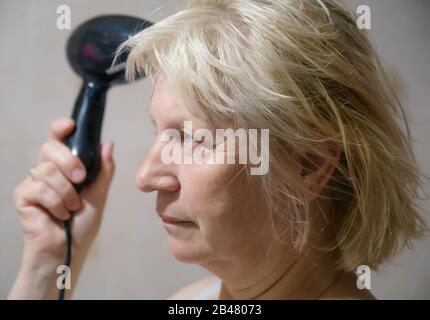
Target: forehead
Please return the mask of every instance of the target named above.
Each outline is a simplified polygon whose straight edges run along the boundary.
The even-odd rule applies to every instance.
[[[188,112],[185,108],[181,106],[174,92],[169,86],[168,82],[163,75],[157,75],[155,82],[152,89],[149,106],[149,113],[154,119],[159,115],[167,116],[169,115],[176,116],[180,115],[189,116]]]
[[[151,95],[150,99],[149,112],[154,111],[155,107],[160,104],[167,106],[171,108],[177,108],[176,100],[174,95],[169,89],[168,84],[164,77],[158,75],[153,86]]]
[[[150,100],[148,111],[151,117],[157,122],[164,123],[171,123],[181,121],[192,120],[197,127],[211,127],[208,123],[192,114],[185,106],[183,106],[180,100],[169,85],[169,83],[165,77],[161,75],[157,75],[153,88]]]
[[[232,118],[228,119],[220,119],[217,121],[211,121],[207,118],[203,118],[195,113],[189,110],[186,106],[176,94],[174,90],[170,87],[168,79],[161,73],[157,73],[152,90],[148,111],[152,119],[154,119],[156,123],[160,122],[161,126],[168,123],[191,120],[193,121],[193,128],[206,128],[210,130],[214,130],[217,128],[234,128],[234,122]]]

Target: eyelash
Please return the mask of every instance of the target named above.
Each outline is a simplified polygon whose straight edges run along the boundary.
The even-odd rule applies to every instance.
[[[181,140],[181,144],[185,144],[185,136],[190,137],[191,137],[193,136],[187,133],[182,129],[180,130]],[[192,141],[193,147],[198,145],[202,143],[204,141],[202,140],[198,141],[194,140]],[[197,145],[194,145],[195,144]]]
[[[181,145],[185,144],[185,136],[189,137],[193,136],[184,131],[184,129],[180,129],[179,132],[180,132],[181,144]],[[204,140],[194,140],[192,141],[193,147],[195,147],[200,144],[204,142]],[[154,123],[152,129],[153,127],[152,133],[153,131],[154,136],[157,136],[158,135],[158,131]]]

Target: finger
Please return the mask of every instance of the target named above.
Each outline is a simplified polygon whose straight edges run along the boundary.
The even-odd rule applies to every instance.
[[[86,171],[84,166],[78,157],[74,156],[69,148],[61,142],[54,140],[50,140],[43,145],[41,150],[40,157],[40,162],[47,161],[51,161],[55,163],[60,169],[63,174],[70,180],[75,183],[81,182],[85,177]]]
[[[73,119],[67,118],[61,118],[56,120],[51,123],[50,132],[50,139],[58,140],[59,141],[63,141],[66,137],[72,133],[75,127],[75,123]]]
[[[63,201],[57,193],[53,190],[45,183],[41,181],[36,181],[32,180],[31,183],[27,182],[25,187],[25,191],[23,191],[18,204],[18,207],[26,206],[31,205],[38,205],[42,207],[55,217],[61,220],[66,220],[70,218],[70,213],[67,209]]]
[[[110,164],[113,164],[113,150],[114,146],[113,141],[109,140],[104,143],[103,142],[101,153],[102,158],[102,162],[106,164],[106,166],[110,166]]]
[[[95,180],[87,190],[83,189],[83,196],[93,201],[96,205],[101,206],[104,201],[106,197],[115,171],[115,164],[113,158],[113,141],[108,141],[103,143],[101,149],[101,162],[99,174]]]
[[[73,185],[64,175],[55,163],[50,161],[42,162],[32,170],[32,176],[34,180],[38,180],[44,182],[56,192],[62,199],[66,206],[69,211],[75,211],[79,210],[81,206],[81,202],[80,198]]]
[[[100,179],[102,182],[99,183],[106,185],[108,187],[112,179],[115,169],[115,165],[113,157],[113,153],[114,145],[112,141],[109,140],[104,143],[103,144],[101,150],[101,162]]]

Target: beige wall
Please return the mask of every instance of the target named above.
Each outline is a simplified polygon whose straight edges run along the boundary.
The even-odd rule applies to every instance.
[[[120,13],[141,16],[155,22],[175,12],[182,2],[171,0],[161,1],[149,0],[95,1],[65,0],[25,1],[1,0],[0,5],[0,175],[2,179],[0,186],[0,298],[5,298],[19,267],[22,244],[22,235],[11,197],[14,187],[37,161],[38,150],[47,137],[49,124],[53,119],[69,115],[81,81],[71,70],[64,54],[66,40],[71,32],[56,29],[56,8],[63,3],[71,7],[72,28],[88,18],[101,14]],[[117,170],[106,208],[105,217],[99,236],[85,266],[74,298],[118,298],[164,298],[177,289],[193,280],[205,276],[207,272],[197,267],[176,262],[167,250],[165,234],[156,217],[154,195],[143,194],[134,186],[134,176],[151,142],[152,134],[150,123],[145,111],[152,83],[148,79],[128,86],[116,87],[109,92],[103,139],[114,139]],[[370,3],[373,15],[371,35],[386,62],[403,76],[406,92],[404,100],[411,122],[417,156],[426,173],[430,175],[430,111],[428,94],[430,87],[430,47],[428,33],[430,25],[425,19],[430,7],[428,1],[376,0],[369,1],[349,0],[353,6]],[[372,278],[373,291],[379,298],[430,298],[430,240],[417,244],[414,251],[405,252],[396,259],[394,264],[388,265]],[[429,213],[430,202],[423,204]],[[430,192],[428,184],[425,191]]]

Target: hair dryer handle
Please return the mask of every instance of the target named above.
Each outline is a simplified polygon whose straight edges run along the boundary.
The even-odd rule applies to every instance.
[[[72,134],[67,137],[64,142],[71,150],[73,154],[81,160],[86,169],[86,177],[84,181],[79,184],[75,185],[75,189],[79,192],[85,186],[91,183],[98,175],[100,168],[100,141],[106,97],[107,86],[98,82],[93,79],[84,79],[83,84],[74,106],[72,117],[75,122],[75,129]]]

